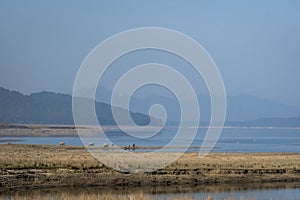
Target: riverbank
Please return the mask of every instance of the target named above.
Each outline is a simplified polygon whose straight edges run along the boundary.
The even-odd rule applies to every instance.
[[[71,125],[55,125],[23,124],[0,124],[0,136],[3,137],[78,137],[78,134],[75,126]],[[77,128],[85,131],[87,136],[91,136],[100,132],[105,131],[112,127],[108,126],[101,129],[95,126],[82,126]]]
[[[77,130],[84,131],[86,137],[95,136],[102,132],[116,131],[120,131],[120,127],[112,125],[101,126],[101,128],[97,126],[82,126],[76,127],[73,125],[57,125],[35,124],[6,124],[0,123],[0,137],[79,137]],[[279,127],[257,126],[259,127],[253,126],[224,126],[223,130],[230,129],[232,130],[237,129],[246,130],[244,129],[253,130],[300,130],[300,127]],[[163,129],[166,130],[173,130],[175,131],[179,128],[175,126],[169,126]],[[136,127],[124,126],[125,129],[134,131]],[[144,131],[150,131],[153,129],[157,130],[157,127],[147,127]],[[207,126],[202,126],[198,129],[207,129]]]
[[[271,182],[300,182],[300,154],[280,153],[255,153],[235,154],[213,153],[203,158],[199,158],[197,153],[191,153],[185,154],[175,162],[165,168],[151,172],[136,173],[120,172],[105,166],[89,154],[85,148],[81,147],[46,145],[26,145],[6,144],[0,146],[0,189],[5,190],[24,188],[78,186],[153,186],[186,185],[217,184],[218,183],[235,184]],[[165,156],[170,157],[173,153],[160,153],[159,157],[163,160]],[[144,153],[134,153],[140,155]]]

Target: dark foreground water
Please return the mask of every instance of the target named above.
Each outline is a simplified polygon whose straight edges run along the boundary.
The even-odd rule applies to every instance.
[[[201,199],[205,199],[210,196],[217,200],[222,199],[228,199],[245,200],[249,199],[266,200],[295,200],[300,199],[300,183],[291,183],[281,184],[259,184],[243,186],[233,185],[198,186],[184,187],[173,186],[171,187],[140,187],[130,188],[126,187],[108,188],[91,187],[85,188],[64,188],[42,189],[16,191],[4,192],[0,193],[0,199],[62,199],[66,200],[71,199],[102,199],[106,196],[119,196],[143,194],[152,199],[169,199],[178,198]]]
[[[225,128],[222,133],[213,151],[216,152],[293,152],[300,153],[300,128]],[[113,143],[119,146],[126,146],[134,143],[138,146],[163,146],[169,143],[174,137],[176,133],[176,128],[167,128],[151,138],[141,139],[143,138],[134,138],[118,130],[116,131],[109,131],[104,134],[110,139],[109,143]],[[62,141],[69,145],[82,146],[83,144],[79,137],[0,137],[0,142],[3,141],[2,143],[8,140],[19,140],[17,141],[10,141],[11,143],[28,144],[57,144]],[[201,127],[191,146],[201,146],[204,137],[207,129]],[[85,138],[86,143],[93,142],[97,146],[103,146],[104,141],[91,138]],[[183,146],[186,142],[186,138],[184,137],[178,139]],[[195,148],[190,148],[188,152],[199,151]],[[180,149],[173,149],[169,151],[180,151]],[[141,151],[150,151],[148,150],[138,150]]]

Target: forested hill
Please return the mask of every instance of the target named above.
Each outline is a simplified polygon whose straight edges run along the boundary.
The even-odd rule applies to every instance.
[[[0,123],[21,123],[44,124],[74,124],[73,120],[72,109],[72,97],[69,95],[50,92],[45,92],[33,93],[29,95],[25,95],[19,92],[15,91],[11,91],[0,86]],[[111,106],[105,103],[96,102],[96,111],[99,122],[104,125],[114,125],[115,123],[112,115]],[[133,119],[137,124],[144,125],[148,124],[150,121],[150,117],[143,114],[130,112]],[[120,108],[123,113],[127,111]]]

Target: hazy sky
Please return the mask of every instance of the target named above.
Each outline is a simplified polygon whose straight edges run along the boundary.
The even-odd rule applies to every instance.
[[[148,26],[155,26],[175,29],[192,37],[205,47],[216,63],[222,74],[228,94],[232,95],[244,93],[275,100],[288,104],[300,106],[300,12],[300,1],[296,0],[265,1],[215,1],[211,0],[203,1],[163,1],[159,0],[143,1],[97,1],[51,0],[47,1],[33,0],[20,1],[8,0],[1,0],[0,5],[0,85],[12,89],[26,93],[44,90],[71,93],[75,76],[80,64],[86,56],[97,44],[113,34],[132,28]]]

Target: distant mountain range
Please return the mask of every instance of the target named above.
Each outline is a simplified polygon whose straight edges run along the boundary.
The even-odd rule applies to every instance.
[[[45,92],[33,93],[29,95],[24,95],[16,91],[11,91],[0,86],[0,123],[19,123],[42,124],[74,124],[73,120],[72,109],[72,97],[69,95],[49,92]],[[100,123],[104,125],[114,125],[115,123],[114,119],[112,115],[111,106],[105,103],[96,102],[95,105],[97,116]],[[130,112],[133,119],[137,124],[144,125],[148,124],[150,121],[150,116],[138,113]],[[119,108],[117,109],[121,109],[121,112],[127,112],[126,110]]]
[[[300,124],[297,117],[300,116],[300,107],[285,105],[285,104],[270,100],[249,95],[227,96],[227,114],[226,118],[227,124],[244,125],[249,125],[253,126],[257,124],[262,125],[265,123],[269,125],[287,125],[300,126]],[[156,93],[155,95],[149,96],[145,94],[135,95],[132,96],[130,102],[130,110],[136,112],[147,113],[152,104],[160,104],[164,106],[168,115],[168,124],[178,124],[180,117],[180,106],[175,96]],[[200,109],[200,119],[202,124],[206,124],[210,121],[211,113],[210,106],[211,108],[210,95],[198,94],[198,97]],[[98,101],[109,103],[111,98],[111,91],[108,89],[99,87],[97,91],[96,96]],[[188,96],[182,103],[189,104]],[[118,98],[122,98],[120,94]],[[195,109],[191,107],[188,109]]]
[[[50,92],[44,92],[34,93],[27,95],[0,87],[0,123],[20,123],[43,124],[73,124],[72,105],[72,99],[71,95],[62,94]],[[237,126],[287,126],[300,127],[300,108],[286,105],[272,101],[248,95],[240,95],[236,96],[231,96],[227,98],[227,113],[226,124]],[[138,124],[145,125],[150,122],[150,117],[147,113],[151,105],[158,103],[164,106],[168,114],[167,125],[177,125],[179,121],[180,117],[179,103],[174,96],[165,96],[156,94],[155,96],[133,96],[130,101],[130,113],[134,121]],[[96,94],[97,101],[95,105],[97,116],[101,124],[106,125],[116,125],[112,113],[110,104],[111,91],[107,89],[99,88]],[[210,117],[210,97],[207,95],[197,95],[200,103],[201,120],[202,124],[208,124]],[[159,116],[155,116],[151,118],[160,124]],[[123,108],[118,108],[123,112],[128,112]],[[189,103],[187,98],[183,103]]]
[[[263,118],[250,121],[240,122],[227,122],[227,124],[225,125],[232,126],[240,126],[255,127],[253,126],[260,127],[300,127],[300,115],[299,117],[281,118]]]

